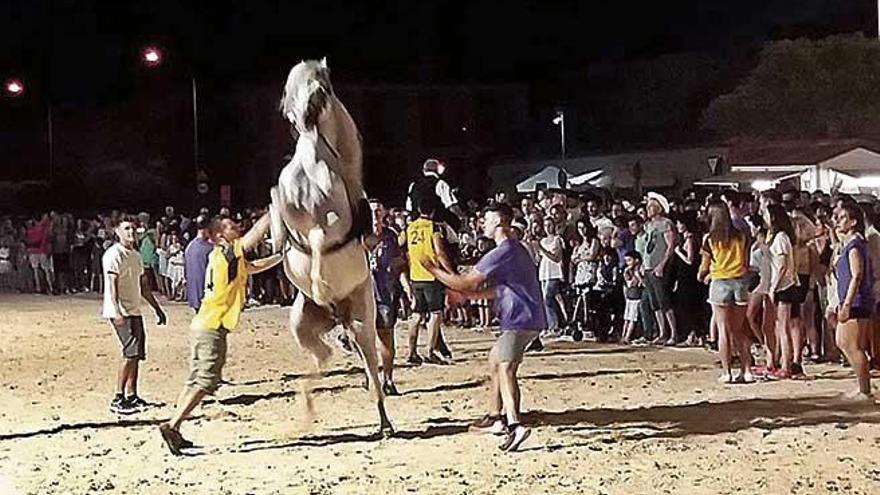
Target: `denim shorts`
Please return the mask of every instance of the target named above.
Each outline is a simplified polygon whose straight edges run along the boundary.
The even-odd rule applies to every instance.
[[[735,278],[716,280],[711,281],[709,289],[708,302],[713,305],[722,306],[738,305],[743,306],[747,305],[749,296],[748,285],[748,278],[745,276]]]

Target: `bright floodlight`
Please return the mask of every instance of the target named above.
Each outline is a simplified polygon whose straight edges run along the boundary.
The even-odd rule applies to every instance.
[[[148,66],[152,67],[161,64],[162,60],[162,53],[158,48],[154,47],[148,47],[143,50],[142,54],[143,62]]]
[[[557,112],[557,113],[556,117],[551,122],[555,125],[560,125],[564,120],[564,114],[561,112]]]
[[[13,79],[6,82],[5,86],[6,92],[11,96],[20,96],[24,91],[24,86],[22,82],[18,80]]]

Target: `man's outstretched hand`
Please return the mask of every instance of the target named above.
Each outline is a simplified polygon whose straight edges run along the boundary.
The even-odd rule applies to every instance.
[[[425,257],[419,259],[418,262],[428,271],[433,274],[437,274],[435,273],[441,270],[435,260]]]

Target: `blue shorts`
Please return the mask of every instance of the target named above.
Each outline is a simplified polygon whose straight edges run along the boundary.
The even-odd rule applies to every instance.
[[[722,306],[728,306],[732,305],[745,306],[748,304],[749,293],[748,288],[748,277],[743,276],[730,279],[712,280],[709,287],[708,302],[713,305]]]

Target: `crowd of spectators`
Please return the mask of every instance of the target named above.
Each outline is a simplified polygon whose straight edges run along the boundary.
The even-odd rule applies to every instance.
[[[206,207],[191,215],[177,213],[174,207],[168,205],[159,216],[144,212],[133,215],[116,210],[91,216],[76,216],[70,213],[53,211],[29,217],[0,216],[0,292],[14,292],[56,295],[103,291],[102,258],[104,251],[113,244],[113,226],[122,217],[131,217],[137,223],[138,247],[147,274],[154,289],[171,301],[185,301],[187,297],[185,250],[198,236],[199,220],[215,215],[236,218],[245,230],[264,212],[255,209],[232,213],[227,207],[211,213]],[[251,284],[251,304],[292,304],[292,294],[290,286],[279,269],[255,276]],[[270,248],[266,245],[259,248],[260,254]]]
[[[465,271],[493,247],[493,240],[483,236],[481,209],[494,203],[507,203],[514,212],[514,231],[533,258],[542,288],[548,324],[543,338],[595,339],[636,345],[703,346],[722,352],[723,380],[753,379],[749,351],[753,345],[765,353],[763,372],[785,378],[803,373],[803,361],[840,360],[839,310],[845,298],[837,295],[840,253],[856,252],[864,258],[861,264],[846,257],[851,276],[858,267],[858,282],[870,288],[854,302],[869,306],[870,365],[876,359],[874,302],[880,285],[880,235],[874,226],[880,207],[875,198],[789,190],[755,194],[732,191],[689,191],[675,198],[652,193],[640,198],[615,197],[606,190],[577,195],[566,191],[542,190],[514,197],[502,192],[484,200],[456,204],[455,215],[443,223],[449,250],[459,270]],[[124,213],[116,211],[84,218],[57,211],[27,218],[0,217],[0,290],[53,294],[102,291],[101,255],[111,243],[112,224]],[[169,300],[186,300],[185,251],[197,234],[199,219],[217,213],[243,221],[243,230],[263,213],[259,210],[209,212],[206,208],[189,217],[168,206],[161,215],[137,214],[138,247],[154,287]],[[492,328],[496,317],[488,300],[468,300],[448,293],[445,322],[480,329]],[[290,304],[295,293],[279,268],[252,278],[249,300],[252,304]],[[390,208],[384,222],[396,234],[403,233],[415,214],[403,208]],[[864,240],[866,248],[843,243],[837,215],[853,216],[855,238]],[[412,313],[404,279],[398,286],[399,312],[404,319]],[[728,368],[738,354],[743,370],[736,379]]]

